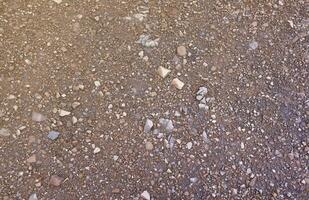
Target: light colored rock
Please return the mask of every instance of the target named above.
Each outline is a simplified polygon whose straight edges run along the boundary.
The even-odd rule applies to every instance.
[[[55,140],[59,137],[60,133],[56,131],[50,131],[48,134],[48,138],[52,140]]]
[[[34,153],[33,155],[29,157],[26,161],[29,163],[35,163],[36,161],[36,156]]]
[[[62,3],[62,0],[53,0],[54,2],[58,4]]]
[[[173,123],[172,120],[163,118],[160,118],[159,121],[160,126],[168,132],[168,133],[173,131],[174,129]]]
[[[142,192],[141,197],[145,199],[146,200],[150,200],[151,199],[150,195],[148,191],[143,191],[143,194]]]
[[[145,147],[146,145],[146,149],[150,151],[151,150],[153,150],[153,144],[151,142],[147,141]]]
[[[94,81],[95,86],[97,87],[101,86],[101,83],[98,81]]]
[[[46,120],[46,118],[43,114],[35,112],[32,112],[32,120],[37,122],[41,122],[45,120]]]
[[[177,78],[176,78],[174,79],[173,79],[171,84],[175,87],[180,90],[183,88],[184,84],[184,83]]]
[[[6,137],[10,136],[10,131],[9,130],[5,128],[1,128],[0,131],[0,137]]]
[[[140,36],[138,41],[135,43],[138,43],[146,47],[154,47],[158,46],[159,38],[155,39],[154,40],[150,39],[150,35],[144,35],[144,34]]]
[[[101,150],[99,147],[96,147],[93,152],[95,154],[99,153]]]
[[[62,117],[67,116],[71,114],[71,112],[60,109],[59,111],[59,115]]]
[[[76,124],[78,120],[77,119],[74,115],[72,118],[72,123],[75,124]]]
[[[193,144],[192,142],[188,142],[186,145],[186,148],[190,150],[192,148]]]
[[[177,49],[177,54],[180,56],[185,56],[187,54],[186,47],[184,46],[178,46]]]
[[[144,127],[144,132],[147,133],[151,130],[153,126],[153,122],[149,119],[146,119],[146,121]]]
[[[159,66],[157,70],[157,73],[163,78],[164,78],[172,71],[168,69],[161,66]]]
[[[50,179],[50,183],[52,186],[56,186],[56,187],[60,186],[63,180],[63,178],[56,175],[52,175]]]
[[[36,193],[32,193],[34,194],[31,194],[28,200],[38,200],[37,194]]]
[[[252,41],[249,45],[250,49],[254,50],[258,48],[258,43],[256,41]]]
[[[78,107],[80,104],[79,102],[73,102],[72,105],[73,110],[74,109]]]

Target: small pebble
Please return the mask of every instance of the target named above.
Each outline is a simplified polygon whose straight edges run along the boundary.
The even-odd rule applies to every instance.
[[[60,108],[59,113],[59,114],[61,117],[65,116],[70,115],[70,112],[69,111],[61,110]]]
[[[37,194],[36,193],[32,193],[34,194],[31,194],[28,200],[38,200]]]
[[[177,78],[176,78],[174,79],[173,79],[171,84],[175,87],[180,90],[183,88],[184,84],[184,83]]]
[[[187,54],[186,47],[184,46],[181,46],[177,47],[177,54],[180,56],[185,56]]]
[[[93,152],[95,154],[99,153],[101,151],[99,147],[96,147]]]
[[[151,142],[147,141],[146,144],[146,149],[150,151],[151,150],[153,150],[153,144]]]
[[[101,85],[99,81],[94,81],[95,86],[98,87]]]
[[[41,122],[45,120],[46,120],[46,118],[43,114],[35,112],[32,112],[32,120],[37,122]]]
[[[190,150],[191,149],[193,145],[192,142],[188,142],[186,145],[186,148]]]
[[[1,137],[6,137],[10,136],[10,131],[9,130],[5,128],[1,128],[0,131],[0,137],[3,136]]]
[[[249,45],[250,49],[254,50],[258,48],[258,43],[256,41],[252,41]]]
[[[73,102],[72,105],[73,110],[74,109],[78,107],[80,104],[79,102]]]
[[[50,131],[48,134],[48,138],[52,140],[55,140],[59,137],[60,133],[56,131]]]
[[[150,200],[151,199],[150,195],[148,191],[144,191],[141,195],[141,197],[147,200]]]
[[[54,2],[58,4],[62,3],[62,0],[53,0]]]
[[[161,66],[159,66],[157,70],[157,73],[163,78],[164,78],[172,71],[168,69]]]
[[[35,163],[36,161],[36,155],[35,154],[31,156],[26,160],[28,163]]]
[[[50,179],[50,184],[57,187],[60,186],[63,180],[63,178],[56,175],[52,175]]]
[[[149,119],[146,119],[146,121],[144,127],[144,132],[147,133],[151,130],[153,126],[153,122]]]

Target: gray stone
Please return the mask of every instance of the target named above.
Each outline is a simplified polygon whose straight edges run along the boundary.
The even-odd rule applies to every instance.
[[[250,49],[254,50],[258,48],[258,43],[256,41],[252,41],[249,45]]]
[[[160,126],[168,132],[168,133],[173,131],[174,128],[172,120],[163,118],[160,118],[159,121]]]
[[[37,122],[41,122],[45,120],[46,120],[46,118],[43,114],[35,112],[32,112],[32,120]]]
[[[30,195],[29,200],[38,200],[37,194],[35,193],[34,193]]]
[[[153,122],[149,119],[146,119],[146,122],[144,126],[144,132],[147,133],[151,130],[153,126]]]
[[[6,137],[10,136],[10,131],[9,130],[5,128],[1,128],[0,131],[0,137],[3,136],[1,137]]]
[[[150,35],[144,35],[144,34],[140,36],[138,41],[135,43],[138,43],[146,47],[154,47],[158,46],[158,44],[159,38],[155,39],[154,40],[150,39]]]
[[[48,134],[48,138],[52,140],[55,140],[59,137],[60,133],[56,131],[50,131]]]

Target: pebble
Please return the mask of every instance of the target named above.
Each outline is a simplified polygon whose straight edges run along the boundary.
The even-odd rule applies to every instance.
[[[32,112],[32,120],[37,122],[41,122],[45,120],[46,120],[46,118],[43,114],[35,112]]]
[[[102,84],[98,81],[94,81],[95,86],[98,87]]]
[[[151,130],[153,126],[153,122],[149,119],[146,119],[146,121],[144,127],[144,132],[147,133]]]
[[[141,197],[147,200],[150,200],[151,199],[150,195],[148,191],[143,191],[143,194],[142,192]]]
[[[1,137],[6,137],[10,136],[10,131],[9,130],[5,128],[1,128],[0,131],[0,137],[3,136]]]
[[[188,53],[186,51],[186,47],[184,46],[178,46],[177,49],[177,54],[180,56],[184,56]]]
[[[73,110],[74,109],[78,107],[80,104],[79,102],[73,102],[72,105]]]
[[[48,134],[48,138],[52,140],[55,140],[59,137],[60,133],[56,131],[50,131]]]
[[[31,156],[26,160],[28,163],[35,163],[36,161],[36,155],[35,154]]]
[[[258,43],[256,41],[252,41],[249,45],[250,49],[254,50],[258,48]]]
[[[31,194],[28,200],[38,200],[37,194],[36,193],[32,193],[34,194]]]
[[[57,187],[60,186],[63,180],[63,178],[56,175],[52,175],[50,179],[50,184]]]
[[[59,115],[62,117],[65,116],[70,115],[71,112],[60,109],[59,111]]]
[[[53,0],[54,2],[58,4],[62,3],[62,0]]]
[[[190,150],[191,149],[193,145],[192,142],[188,142],[186,145],[186,148]]]
[[[157,70],[157,73],[163,78],[164,78],[172,71],[168,69],[161,66],[159,66]]]
[[[74,115],[72,118],[72,123],[75,124],[76,124],[78,120],[77,119]]]
[[[206,132],[207,131],[203,131],[202,136],[204,142],[209,142],[208,136]]]
[[[153,144],[151,142],[147,141],[146,144],[146,149],[149,150],[153,150]]]
[[[173,79],[171,84],[175,87],[180,90],[183,88],[184,84],[184,83],[177,78],[176,78],[174,79]]]
[[[172,120],[163,118],[160,118],[159,121],[160,126],[165,129],[168,133],[173,131],[174,129],[173,123]]]
[[[138,43],[146,47],[154,47],[158,46],[159,38],[155,39],[154,40],[150,39],[150,35],[146,35],[142,34],[139,38],[139,40],[135,43]]]
[[[99,153],[101,150],[99,147],[96,147],[93,152],[95,154]]]

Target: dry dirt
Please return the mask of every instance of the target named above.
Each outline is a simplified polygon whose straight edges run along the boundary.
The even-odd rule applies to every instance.
[[[176,199],[308,199],[309,195],[309,136],[309,2],[305,0],[165,0],[0,0],[0,199],[52,200],[99,199],[147,199],[155,200]],[[200,87],[205,87],[208,91],[203,97],[203,105],[195,98]],[[156,73],[159,66],[169,69],[170,73],[164,79]],[[176,77],[185,85],[179,90],[171,83]]]

